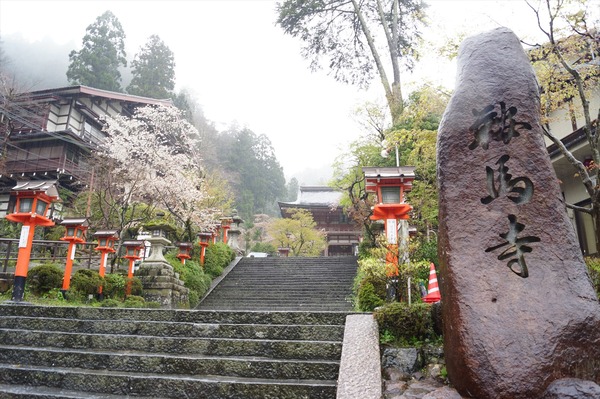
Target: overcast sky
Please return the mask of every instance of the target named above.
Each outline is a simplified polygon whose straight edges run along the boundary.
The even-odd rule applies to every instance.
[[[72,43],[78,51],[87,26],[106,10],[111,10],[120,21],[125,32],[128,57],[132,57],[153,33],[159,35],[175,54],[177,89],[186,88],[195,94],[202,105],[206,116],[221,130],[234,123],[269,137],[288,178],[306,168],[330,165],[337,154],[361,134],[360,128],[352,118],[353,111],[367,100],[382,101],[383,95],[378,81],[374,81],[369,91],[361,91],[355,87],[338,83],[324,71],[317,73],[309,72],[308,64],[300,55],[300,42],[284,34],[275,24],[275,2],[267,0],[107,1],[66,1],[0,0],[0,37],[20,32],[27,40],[36,41],[49,38],[60,44]],[[458,32],[475,33],[505,25],[514,30],[518,36],[532,38],[536,31],[532,13],[522,1],[473,0],[469,1],[429,0],[430,27],[424,32],[427,40],[438,44]],[[454,79],[454,65],[437,57],[431,50],[425,50],[426,55],[413,74],[406,72],[402,76],[405,94],[424,81],[451,87]]]

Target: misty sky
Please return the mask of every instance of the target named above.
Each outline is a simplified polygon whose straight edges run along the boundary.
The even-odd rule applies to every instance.
[[[64,49],[80,49],[86,27],[107,10],[111,10],[121,22],[126,34],[126,51],[130,60],[151,34],[157,34],[175,53],[177,89],[185,88],[194,94],[203,108],[206,116],[221,131],[234,124],[247,127],[257,134],[266,134],[272,142],[279,160],[288,178],[307,168],[331,165],[336,155],[361,134],[359,125],[352,118],[353,111],[367,100],[383,102],[383,92],[378,81],[374,81],[369,91],[362,91],[355,87],[338,83],[324,71],[311,74],[307,62],[300,56],[300,41],[285,35],[275,24],[275,2],[266,0],[108,1],[66,1],[0,0],[0,37],[4,41],[15,34],[30,42],[52,41]],[[459,32],[471,34],[501,26],[510,27],[519,37],[539,41],[532,13],[522,1],[469,1],[431,0],[430,27],[424,33],[427,43],[423,50],[424,57],[413,73],[403,72],[404,95],[424,82],[452,87],[454,76],[454,64],[438,57],[434,47]],[[68,64],[68,51],[56,55],[54,62]],[[36,63],[35,55],[28,55],[30,62]]]

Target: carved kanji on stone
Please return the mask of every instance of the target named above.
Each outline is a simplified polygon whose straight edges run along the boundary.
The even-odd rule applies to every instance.
[[[533,197],[534,187],[532,181],[527,177],[519,177],[512,179],[512,175],[508,173],[509,168],[505,164],[510,159],[509,155],[504,155],[495,163],[500,166],[497,167],[498,176],[496,180],[495,175],[495,171],[490,167],[486,165],[487,184],[487,188],[489,195],[480,201],[484,204],[488,204],[501,195],[506,194],[518,194],[515,196],[508,195],[508,198],[516,204],[522,204],[528,202]]]
[[[472,150],[480,146],[487,151],[490,141],[501,141],[505,144],[509,143],[513,137],[519,137],[519,129],[531,130],[531,125],[526,122],[518,122],[513,118],[517,113],[517,108],[514,106],[507,108],[505,102],[501,101],[497,104],[500,106],[500,112],[493,111],[497,108],[495,104],[489,105],[480,111],[472,110],[473,115],[477,117],[476,121],[471,125],[469,129],[475,136],[473,141],[468,148]]]
[[[500,260],[510,259],[507,264],[508,268],[513,272],[519,276],[525,278],[529,277],[528,270],[524,257],[525,252],[526,253],[532,252],[532,248],[524,244],[527,244],[540,241],[540,237],[528,236],[519,238],[518,235],[524,230],[525,225],[517,222],[516,216],[512,214],[508,216],[509,222],[509,228],[508,232],[500,234],[500,237],[506,240],[505,242],[486,249],[485,252],[493,252],[500,248],[507,246],[510,246],[502,252],[497,258]]]

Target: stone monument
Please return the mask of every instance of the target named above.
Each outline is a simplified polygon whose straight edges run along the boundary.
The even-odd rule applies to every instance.
[[[540,124],[540,106],[537,82],[533,71],[517,37],[508,29],[500,28],[465,40],[459,53],[456,89],[440,125],[437,147],[440,221],[439,246],[445,356],[450,381],[463,396],[480,398],[540,398],[551,383],[562,378],[569,385],[569,378],[600,382],[600,305],[591,285],[573,228],[568,218],[559,186],[547,153]]]
[[[189,289],[185,287],[183,281],[179,280],[179,275],[175,273],[173,268],[166,260],[163,255],[164,248],[172,243],[166,237],[165,231],[169,228],[168,224],[155,224],[146,228],[151,231],[151,236],[146,239],[151,245],[151,251],[150,256],[143,261],[135,275],[141,280],[143,288],[143,295],[146,301],[152,301],[159,302],[163,308],[179,308],[189,306]]]

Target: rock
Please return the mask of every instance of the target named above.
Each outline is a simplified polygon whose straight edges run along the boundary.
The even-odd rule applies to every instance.
[[[383,353],[382,362],[382,367],[384,368],[392,367],[409,374],[417,370],[421,367],[420,358],[419,354],[416,348],[386,348]]]
[[[394,381],[409,381],[411,378],[410,374],[407,373],[395,367],[387,367],[383,369],[383,375],[385,380]]]
[[[558,375],[600,381],[600,306],[589,280],[573,228],[566,213],[558,182],[547,154],[539,118],[539,94],[535,76],[517,37],[505,27],[465,40],[459,53],[456,90],[448,106],[439,129],[437,149],[439,197],[439,274],[443,311],[444,353],[450,382],[464,396],[480,398],[538,398]]]
[[[409,386],[407,382],[401,381],[399,382],[385,382],[385,390],[384,394],[386,397],[392,395],[401,395],[408,387]]]
[[[422,352],[424,363],[443,363],[444,354],[442,346],[425,346],[422,348]]]
[[[445,386],[428,393],[421,398],[423,399],[462,399],[461,395],[454,389],[447,386]]]
[[[550,384],[540,399],[600,399],[600,386],[592,381],[582,380],[574,378],[565,378],[563,379],[556,380]]]
[[[426,377],[420,372],[418,371],[412,374],[412,378],[418,381],[422,380]]]
[[[439,377],[441,373],[441,365],[439,364],[429,364],[427,367],[427,372],[428,376],[435,379]]]

